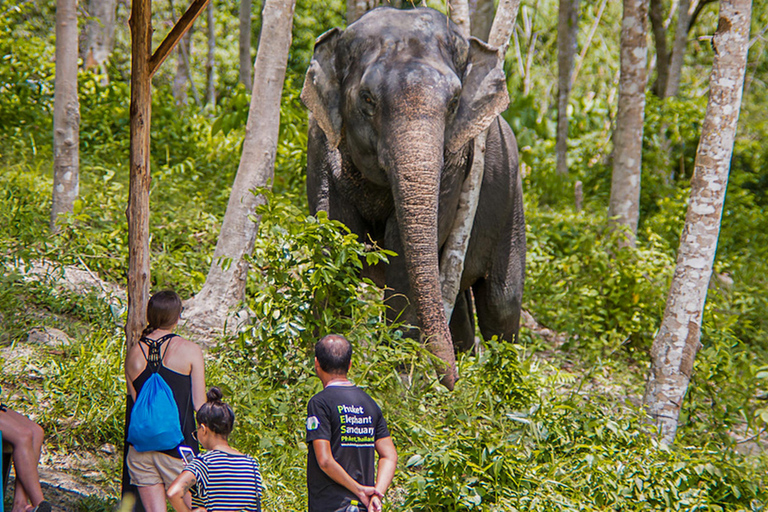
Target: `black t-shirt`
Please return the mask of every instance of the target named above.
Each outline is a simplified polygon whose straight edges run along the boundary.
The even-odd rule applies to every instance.
[[[308,445],[307,479],[309,502],[309,512],[332,512],[358,498],[342,486],[333,481],[318,465],[312,441],[317,440],[329,440],[333,457],[347,472],[352,478],[362,485],[371,486],[375,485],[375,441],[390,436],[387,426],[380,409],[373,399],[356,386],[329,386],[310,399],[307,409],[306,438]]]

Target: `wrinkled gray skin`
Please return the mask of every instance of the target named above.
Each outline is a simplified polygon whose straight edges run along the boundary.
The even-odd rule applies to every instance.
[[[485,339],[495,335],[511,341],[518,333],[525,263],[525,228],[516,139],[507,123],[499,116],[509,102],[497,50],[475,39],[465,40],[443,14],[431,9],[400,10],[379,7],[342,31],[336,28],[318,38],[301,97],[311,112],[309,129],[307,186],[311,212],[327,211],[330,218],[342,221],[365,242],[369,238],[398,254],[385,268],[366,268],[366,273],[380,285],[385,285],[392,316],[419,326],[429,349],[446,363],[440,371],[445,385],[452,389],[456,376],[452,339],[457,349],[469,349],[475,337],[470,286],[473,293],[480,329]],[[439,282],[439,252],[446,240],[455,217],[462,184],[471,167],[474,137],[489,126],[484,178],[456,305],[449,327],[445,317]]]

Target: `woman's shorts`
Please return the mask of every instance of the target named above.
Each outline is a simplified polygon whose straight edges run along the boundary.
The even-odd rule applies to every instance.
[[[183,470],[184,466],[182,460],[157,451],[141,452],[137,452],[133,446],[130,446],[127,458],[127,465],[130,477],[131,484],[140,487],[145,487],[158,484],[162,484],[167,488]]]

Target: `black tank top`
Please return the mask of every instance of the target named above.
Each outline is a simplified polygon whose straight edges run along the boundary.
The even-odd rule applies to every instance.
[[[162,357],[167,349],[163,350],[161,355],[157,353],[149,342],[154,340],[142,337],[139,343],[143,343],[148,347],[145,353],[144,347],[140,347],[147,360],[147,365],[140,375],[134,379],[133,384],[137,397],[144,384],[152,374],[156,364],[160,366],[158,372],[172,390],[179,414],[179,419],[184,439],[183,444],[191,448],[195,454],[199,454],[199,445],[192,435],[196,427],[192,398],[191,381],[191,375],[184,375],[165,367],[162,363]],[[177,335],[169,334],[157,340],[157,350],[159,351],[164,344]],[[175,458],[181,458],[177,448],[169,450],[160,451]]]

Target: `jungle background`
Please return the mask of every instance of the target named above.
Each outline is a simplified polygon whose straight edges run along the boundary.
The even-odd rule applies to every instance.
[[[528,247],[524,307],[528,313],[517,344],[484,339],[483,350],[459,357],[460,379],[454,393],[439,386],[423,347],[402,337],[402,325],[386,325],[381,294],[356,273],[363,260],[387,255],[369,251],[333,220],[309,217],[304,182],[307,114],[298,97],[316,36],[333,26],[345,26],[345,4],[339,0],[298,0],[281,111],[280,139],[273,186],[264,207],[248,280],[246,302],[255,320],[232,337],[208,341],[206,385],[219,385],[238,415],[232,445],[259,458],[265,483],[264,510],[306,509],[304,421],[307,400],[322,387],[312,370],[311,349],[318,332],[343,332],[356,342],[351,377],[380,402],[401,458],[386,510],[763,510],[768,503],[768,456],[765,451],[768,383],[768,82],[768,4],[754,1],[747,77],[716,262],[703,321],[702,341],[674,446],[657,445],[641,407],[649,350],[663,313],[686,208],[693,163],[706,104],[718,3],[704,9],[689,36],[680,94],[662,101],[647,92],[640,223],[636,248],[617,250],[617,235],[608,228],[607,208],[611,177],[611,137],[617,106],[620,2],[608,2],[580,65],[569,103],[569,174],[555,173],[557,1],[523,0],[505,65],[512,104],[504,115],[517,134],[524,178]],[[13,0],[0,3],[0,281],[1,401],[41,423],[46,432],[42,471],[69,473],[79,494],[68,506],[72,510],[113,510],[118,503],[125,396],[123,369],[127,240],[130,44],[127,4],[118,2],[115,47],[106,68],[109,81],[93,70],[79,72],[80,126],[80,196],[57,236],[50,233],[55,1]],[[173,288],[186,298],[197,292],[204,282],[240,155],[251,92],[238,83],[238,5],[215,0],[217,105],[174,101],[174,66],[163,66],[153,81],[151,227],[152,291]],[[199,90],[205,90],[205,32],[199,28],[192,36],[190,75]],[[580,52],[598,15],[599,2],[581,2],[578,38]],[[155,1],[156,39],[172,25],[172,6]],[[261,2],[253,2],[253,57],[259,32]],[[574,182],[582,181],[584,203],[575,208]],[[445,11],[444,3],[429,1],[429,6]]]

